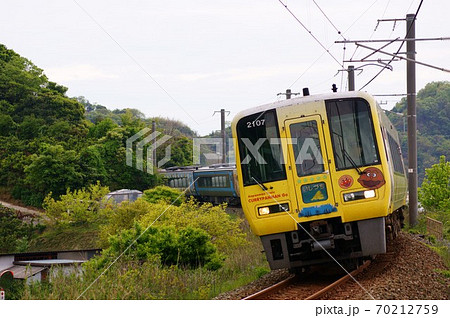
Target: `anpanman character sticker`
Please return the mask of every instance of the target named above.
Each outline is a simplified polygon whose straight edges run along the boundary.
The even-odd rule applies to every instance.
[[[350,188],[353,184],[353,182],[354,182],[352,177],[348,175],[344,175],[339,178],[338,183],[341,188],[346,189]]]
[[[358,182],[364,187],[370,189],[377,189],[384,185],[385,181],[383,173],[379,169],[374,167],[371,167],[364,170],[358,179]]]

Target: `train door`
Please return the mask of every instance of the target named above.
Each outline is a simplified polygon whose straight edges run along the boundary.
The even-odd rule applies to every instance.
[[[295,185],[295,189],[298,205],[297,209],[299,218],[329,213],[337,211],[335,205],[334,191],[332,189],[332,185],[322,125],[322,120],[320,115],[313,115],[285,121],[286,132],[288,137],[289,169]]]

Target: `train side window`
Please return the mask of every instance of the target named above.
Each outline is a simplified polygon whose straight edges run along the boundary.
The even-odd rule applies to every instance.
[[[404,174],[404,167],[402,158],[401,153],[401,149],[400,147],[393,137],[388,132],[387,137],[388,135],[389,146],[392,158],[394,169],[394,171],[399,173]]]
[[[290,129],[297,173],[299,177],[322,173],[324,170],[324,166],[318,129],[316,120],[310,121],[291,124]]]
[[[197,183],[199,188],[221,188],[230,187],[230,182],[227,175],[217,175],[219,176],[207,177],[199,177]]]

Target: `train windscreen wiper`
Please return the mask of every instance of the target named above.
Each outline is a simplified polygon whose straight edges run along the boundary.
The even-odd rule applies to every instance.
[[[263,191],[267,191],[268,189],[263,183],[258,181],[257,179],[252,176],[251,178],[261,187]]]
[[[351,157],[343,147],[342,150],[343,153],[350,162],[353,167],[355,168],[359,175],[362,175],[362,171],[360,169],[356,164]]]
[[[343,136],[334,131],[331,132],[336,135],[340,138],[340,145],[341,145],[340,149],[343,155],[346,157],[353,167],[353,169],[354,167],[360,176],[362,174],[362,172],[345,149],[344,146],[344,140]],[[343,163],[344,163],[345,166],[345,160]]]

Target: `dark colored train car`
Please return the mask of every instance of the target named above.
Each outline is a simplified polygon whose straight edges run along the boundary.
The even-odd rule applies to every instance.
[[[193,171],[199,167],[195,166],[189,166],[187,167],[172,167],[159,171],[160,174],[162,174],[165,180],[165,184],[170,187],[183,191],[186,190],[186,195],[197,196],[197,193],[194,184]]]
[[[193,171],[193,176],[195,183],[196,196],[201,201],[211,202],[215,204],[219,204],[225,202],[231,205],[238,205],[240,201],[239,198],[239,193],[236,174],[236,169],[235,165],[227,164],[214,165],[207,167],[202,167]]]
[[[204,167],[197,166],[179,167],[172,167],[159,171],[165,177],[165,184],[170,187],[183,191],[187,188],[186,194],[194,197],[198,200],[204,202],[209,202],[216,204],[227,203],[231,205],[240,205],[239,194],[239,190],[236,172],[236,166],[233,164],[217,164]]]

